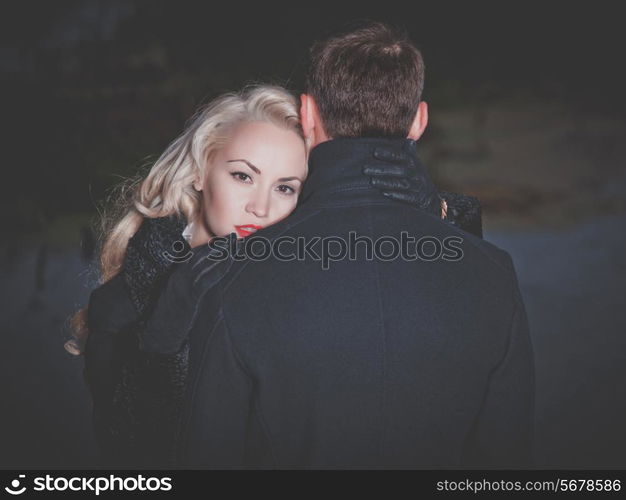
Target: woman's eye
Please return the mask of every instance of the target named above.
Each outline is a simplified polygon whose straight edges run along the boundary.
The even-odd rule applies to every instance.
[[[234,178],[240,181],[245,182],[251,181],[251,177],[247,174],[242,172],[232,172],[231,175]]]
[[[277,188],[281,193],[289,195],[294,194],[295,194],[295,189],[290,186],[286,185],[279,185]]]

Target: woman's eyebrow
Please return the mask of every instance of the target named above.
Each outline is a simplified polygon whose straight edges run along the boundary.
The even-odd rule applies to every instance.
[[[261,172],[258,168],[248,161],[244,159],[234,159],[232,160],[228,160],[227,163],[236,162],[242,162],[244,163],[255,172],[261,176]],[[281,182],[286,182],[294,180],[300,181],[298,182],[303,183],[302,179],[296,176],[290,176],[292,177],[287,177],[279,178],[278,181]]]
[[[227,163],[236,162],[242,162],[244,163],[257,174],[261,175],[261,171],[258,168],[248,161],[244,159],[235,159],[231,160],[228,160]]]

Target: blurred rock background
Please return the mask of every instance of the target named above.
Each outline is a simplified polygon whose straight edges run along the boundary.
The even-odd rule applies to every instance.
[[[387,3],[371,9],[359,3],[278,6],[265,3],[216,7],[208,2],[152,0],[6,1],[0,21],[0,97],[4,136],[0,217],[4,234],[0,248],[0,394],[5,407],[0,423],[0,468],[93,467],[97,456],[90,423],[90,400],[82,379],[82,360],[63,351],[69,314],[84,305],[98,278],[95,256],[99,234],[98,218],[114,185],[152,163],[199,106],[219,94],[257,81],[278,83],[301,92],[308,48],[313,41],[361,17],[402,24],[423,52],[427,66],[424,99],[429,103],[430,124],[419,146],[422,157],[440,188],[476,195],[483,202],[485,237],[513,254],[527,307],[536,358],[537,386],[537,466],[559,468],[626,467],[626,288],[623,283],[626,265],[626,122],[625,75],[621,68],[623,46],[619,16],[603,4],[578,8],[566,3],[452,2]]]

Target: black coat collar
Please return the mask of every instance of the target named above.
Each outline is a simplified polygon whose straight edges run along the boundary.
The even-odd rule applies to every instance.
[[[404,139],[376,138],[340,138],[321,143],[311,150],[309,157],[309,174],[304,186],[300,199],[301,204],[314,200],[323,204],[325,200],[346,200],[356,198],[363,199],[370,199],[374,202],[384,203],[386,199],[379,191],[371,186],[369,177],[363,174],[362,170],[365,165],[376,161],[372,155],[377,146],[396,151],[407,151],[412,140]]]
[[[415,154],[413,140],[396,138],[341,138],[321,143],[311,150],[309,157],[309,174],[300,197],[298,209],[325,207],[335,205],[380,205],[398,202],[385,198],[379,190],[371,186],[369,177],[363,174],[362,170],[365,164],[376,161],[373,156],[374,150],[378,147]],[[441,191],[440,196],[447,202],[448,210],[446,221],[459,228],[482,237],[481,204],[475,197]],[[424,169],[421,175],[430,180],[424,166],[418,160],[416,167]]]

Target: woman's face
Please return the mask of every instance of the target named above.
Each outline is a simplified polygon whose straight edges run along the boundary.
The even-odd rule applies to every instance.
[[[225,147],[216,153],[207,168],[203,184],[203,222],[209,237],[227,235],[235,231],[241,237],[245,237],[260,229],[276,223],[290,214],[295,208],[307,172],[304,142],[296,132],[263,122],[244,122],[234,128]]]

